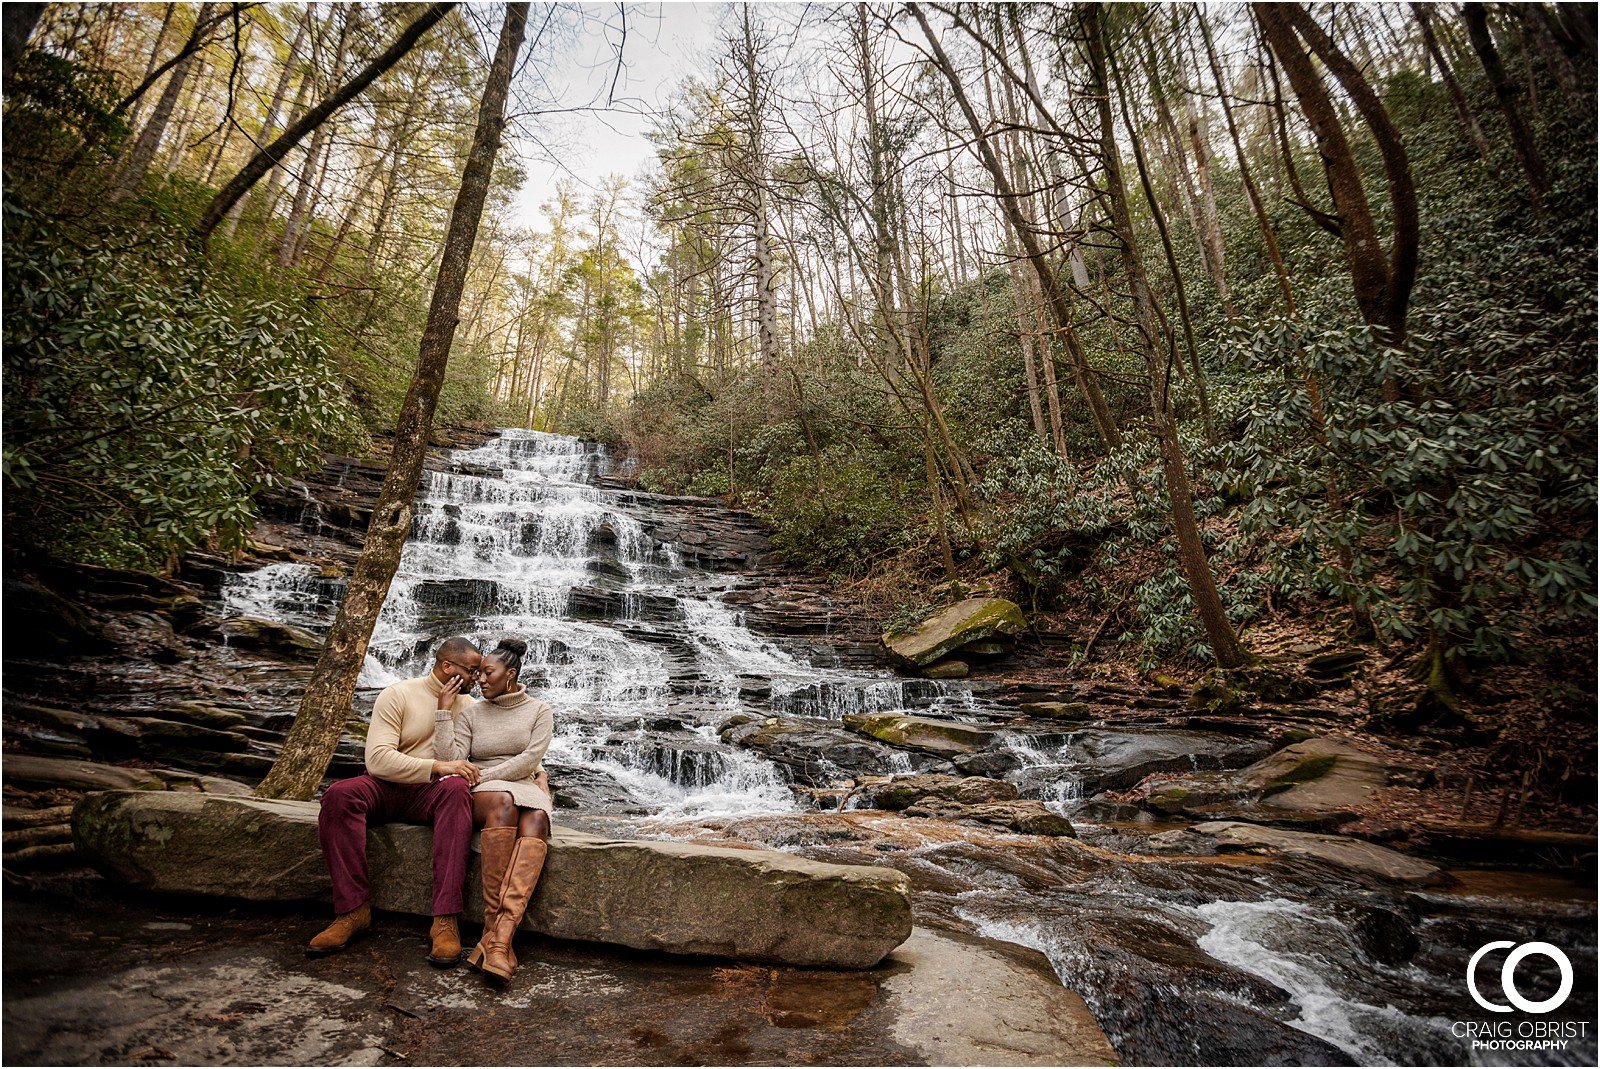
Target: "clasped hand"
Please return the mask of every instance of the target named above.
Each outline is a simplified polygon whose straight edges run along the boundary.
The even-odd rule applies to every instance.
[[[462,777],[471,786],[476,786],[480,778],[480,768],[466,759],[445,761],[437,760],[433,762],[432,771],[435,776],[440,777],[455,775]]]

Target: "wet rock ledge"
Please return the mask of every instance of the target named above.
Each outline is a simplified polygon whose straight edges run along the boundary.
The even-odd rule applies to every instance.
[[[784,852],[671,842],[616,840],[557,827],[545,873],[522,928],[561,939],[611,943],[638,949],[815,967],[870,968],[911,936],[912,920],[908,878],[894,869],[817,862]],[[326,899],[331,888],[317,843],[317,804],[189,793],[133,791],[96,792],[79,802],[72,815],[73,839],[80,853],[121,881],[146,890],[267,901]],[[368,849],[375,904],[380,909],[428,916],[431,912],[431,836],[421,826],[389,825],[369,832]],[[468,895],[467,918],[481,921],[481,899]],[[469,888],[481,884],[475,858],[466,878]]]

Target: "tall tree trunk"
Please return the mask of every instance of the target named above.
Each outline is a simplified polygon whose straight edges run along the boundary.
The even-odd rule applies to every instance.
[[[1481,159],[1487,161],[1490,154],[1490,147],[1477,117],[1472,110],[1461,86],[1440,46],[1433,28],[1429,5],[1421,3],[1411,3],[1410,7],[1417,23],[1426,49],[1438,69],[1441,80],[1446,88],[1464,131],[1473,147]]]
[[[756,291],[758,347],[764,374],[764,389],[771,404],[780,368],[776,324],[776,299],[772,240],[769,228],[767,182],[764,128],[762,75],[758,68],[750,5],[742,7],[743,61],[746,78],[746,179],[750,186],[752,243]]]
[[[1239,129],[1229,99],[1229,87],[1216,52],[1214,41],[1203,10],[1195,14],[1201,30],[1209,64],[1239,168],[1240,177],[1274,269],[1274,273],[1285,307],[1285,314],[1292,318],[1297,314],[1288,271],[1280,251],[1275,232],[1266,213],[1266,207],[1249,165]]]
[[[331,152],[334,123],[328,122],[318,126],[312,136],[307,158],[281,238],[276,259],[279,268],[297,266],[314,216],[314,205],[320,194],[320,189]],[[346,58],[346,46],[353,24],[357,20],[359,8],[346,12],[341,20],[339,33],[334,46],[330,84],[337,85],[343,74]],[[313,77],[317,67],[317,46],[313,44]]]
[[[288,88],[309,28],[313,21],[316,4],[310,3],[297,23],[297,28],[286,55],[281,72],[275,86],[262,127],[254,142],[259,145],[270,142],[276,132],[288,99]],[[226,213],[223,228],[224,237],[231,239],[234,235],[243,212],[244,198],[240,197]],[[268,178],[268,189],[273,192],[276,181],[281,181],[281,167],[274,167]],[[273,199],[269,191],[268,202]]]
[[[161,55],[174,14],[178,8],[178,4],[169,4],[163,8],[162,21],[139,85],[143,85],[148,83],[161,60]],[[126,121],[130,129],[137,125],[143,98],[139,97],[134,101],[127,112]],[[36,6],[34,5],[11,5],[15,6]]]
[[[529,3],[510,3],[483,93],[474,137],[447,229],[416,370],[396,424],[392,454],[365,541],[339,611],[277,762],[256,792],[263,797],[310,799],[325,773],[352,709],[356,683],[376,619],[392,582],[411,524],[412,510],[458,318],[461,297],[506,120],[505,109],[513,67],[524,37]]]
[[[1535,214],[1542,214],[1544,197],[1548,190],[1548,177],[1531,129],[1524,118],[1518,98],[1519,93],[1506,74],[1488,26],[1486,5],[1479,3],[1465,3],[1462,10],[1470,41],[1484,69],[1510,133],[1513,146],[1521,163],[1529,185],[1531,206]]]
[[[1064,332],[1072,329],[1071,311],[1054,273],[1038,244],[1033,226],[1021,213],[1016,195],[990,143],[990,139],[967,97],[956,71],[918,4],[911,3],[906,6],[918,21],[929,44],[935,63],[944,74],[973,135],[974,144],[995,185],[1002,209],[1026,255],[1050,304],[1058,328]],[[1090,367],[1080,364],[1079,383],[1084,393],[1093,423],[1104,446],[1108,449],[1119,447],[1122,438]],[[1071,353],[1075,363],[1085,357],[1079,348]]]
[[[395,65],[429,29],[448,13],[455,3],[433,3],[409,25],[384,53],[374,59],[360,72],[292,124],[278,139],[255,154],[240,171],[215,197],[195,224],[193,235],[199,242],[206,240],[236,201],[241,197],[275,164],[308,133],[320,127],[325,120],[359,94],[378,77]]]
[[[1150,177],[1142,140],[1135,117],[1131,110],[1120,70],[1116,71],[1114,54],[1107,54],[1117,78],[1119,101],[1130,140],[1147,205],[1155,222],[1170,276],[1173,282],[1178,311],[1202,417],[1202,424],[1207,442],[1213,446],[1218,442],[1212,416],[1206,379],[1200,362],[1187,301],[1186,288],[1177,263],[1164,212],[1156,196]]]
[[[1078,4],[1087,37],[1092,94],[1099,112],[1101,153],[1113,229],[1117,237],[1120,256],[1132,290],[1141,330],[1137,332],[1149,382],[1152,426],[1159,447],[1179,553],[1192,598],[1217,664],[1224,669],[1243,664],[1244,652],[1223,607],[1194,515],[1192,490],[1170,406],[1159,339],[1161,335],[1154,302],[1135,237],[1109,97],[1105,33],[1098,4]]]
[[[1390,345],[1405,345],[1409,299],[1418,266],[1420,224],[1414,182],[1398,130],[1362,74],[1299,4],[1256,3],[1251,6],[1269,44],[1283,66],[1315,136],[1333,199],[1357,303],[1364,321],[1381,329]],[[1369,128],[1382,156],[1390,201],[1393,238],[1386,258],[1366,195],[1359,166],[1322,78],[1312,63],[1313,53],[1334,75]],[[1385,389],[1394,400],[1398,387],[1390,382]],[[1296,35],[1305,42],[1305,50],[1296,42]]]
[[[204,3],[197,16],[196,27],[185,46],[190,52],[173,67],[169,80],[149,120],[142,129],[109,191],[112,201],[120,201],[137,192],[153,160],[193,65],[196,44],[202,32],[213,4]]]
[[[3,44],[0,60],[4,67],[0,71],[0,82],[9,87],[15,65],[26,50],[28,41],[46,4],[33,2],[13,2],[5,5],[0,20],[0,40]]]

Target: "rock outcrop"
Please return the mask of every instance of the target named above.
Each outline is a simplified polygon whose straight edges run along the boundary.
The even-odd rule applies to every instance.
[[[1403,767],[1354,747],[1340,739],[1319,737],[1298,741],[1238,771],[1195,775],[1172,779],[1155,779],[1146,784],[1144,805],[1157,812],[1186,815],[1196,819],[1242,819],[1246,821],[1312,827],[1333,827],[1354,818],[1360,810],[1375,801],[1380,790],[1393,781],[1415,782],[1425,775],[1423,770]]]
[[[884,775],[894,770],[897,757],[906,758],[905,751],[841,727],[838,723],[817,718],[766,717],[758,719],[741,713],[720,725],[719,735],[723,742],[755,750],[779,765],[793,782],[809,787],[826,788],[860,775]],[[951,766],[933,754],[914,753],[908,758],[913,768],[947,772]]]
[[[1062,837],[1076,837],[1070,821],[1051,811],[1040,801],[1019,799],[1016,784],[979,776],[961,777],[932,774],[896,776],[887,781],[863,786],[857,795],[866,807],[903,812],[906,816],[972,822],[996,826],[1020,833]]]
[[[1195,825],[1187,830],[1190,834],[1210,837],[1220,851],[1262,852],[1332,865],[1395,883],[1418,885],[1435,885],[1449,882],[1449,876],[1437,866],[1374,844],[1341,836],[1294,831],[1234,821],[1215,821]]]
[[[887,781],[866,785],[857,793],[865,807],[892,811],[903,810],[929,799],[971,805],[1010,801],[1018,798],[1018,788],[1010,782],[977,776],[962,777],[934,774],[894,776]]]
[[[846,714],[842,719],[846,727],[895,746],[943,756],[970,753],[984,748],[991,741],[992,732],[967,723],[908,716],[891,713]]]
[[[1386,785],[1389,770],[1382,760],[1335,739],[1317,738],[1293,744],[1240,772],[1237,783],[1245,790],[1259,792],[1264,802],[1276,808],[1303,810],[1330,810],[1355,809],[1370,802],[1374,794]]]
[[[614,840],[557,828],[547,868],[522,927],[554,937],[620,944],[637,949],[822,967],[865,968],[876,964],[910,935],[912,924],[908,880],[894,869],[821,863],[780,852],[670,842]],[[74,840],[80,852],[117,880],[148,890],[269,901],[325,898],[331,887],[316,839],[317,803],[231,798],[191,793],[114,791],[86,796],[73,813]],[[426,915],[431,912],[431,832],[422,826],[386,825],[369,832],[368,849],[375,905],[381,909]],[[481,898],[468,894],[468,919],[481,917]],[[468,887],[479,885],[476,862],[468,873]]]
[[[885,651],[892,662],[905,669],[919,671],[970,644],[984,643],[997,637],[1009,639],[1027,628],[1020,606],[1007,600],[995,598],[971,598],[943,610],[906,632],[885,635],[882,640]]]

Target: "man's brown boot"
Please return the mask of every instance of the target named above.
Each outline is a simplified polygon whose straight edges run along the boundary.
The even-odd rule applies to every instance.
[[[504,880],[517,836],[517,827],[485,827],[480,835],[482,882],[485,907],[483,925],[484,936],[490,931],[499,910]],[[481,968],[485,947],[484,942],[481,938],[466,960],[470,968]]]
[[[499,909],[493,928],[486,928],[483,941],[484,955],[481,968],[486,974],[502,982],[510,980],[518,965],[511,951],[512,940],[536,887],[548,853],[548,843],[542,838],[525,836],[517,838],[504,882]]]
[[[309,942],[306,948],[307,956],[321,956],[343,951],[355,936],[369,928],[371,923],[371,903],[365,903],[355,909],[337,916],[333,922]]]
[[[459,961],[462,950],[456,915],[435,916],[430,931],[431,949],[427,960],[436,967],[447,968],[455,966]]]

